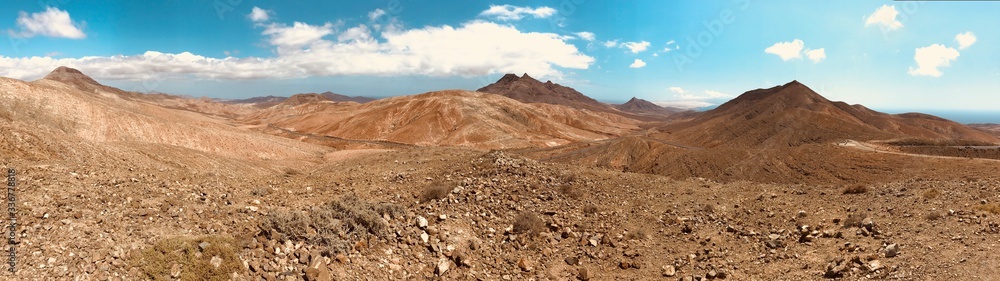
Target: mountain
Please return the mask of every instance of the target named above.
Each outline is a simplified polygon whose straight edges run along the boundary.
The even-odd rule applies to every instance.
[[[329,100],[337,102],[351,102],[364,103],[371,102],[377,99],[361,96],[349,96],[338,94],[328,91],[326,92],[319,94]]]
[[[621,111],[636,114],[650,114],[669,115],[678,112],[655,104],[646,100],[641,99],[634,97],[627,102],[623,104],[613,106],[617,109]]]
[[[764,145],[781,147],[794,146],[806,143],[819,143],[845,139],[869,140],[911,137],[926,139],[955,139],[994,142],[998,141],[995,137],[952,121],[924,114],[907,114],[891,115],[871,110],[863,106],[830,101],[798,81],[793,81],[784,85],[771,88],[748,91],[736,98],[702,114],[690,121],[664,127],[663,131],[670,131],[684,142],[704,147],[727,146],[747,147]]]
[[[519,77],[514,74],[506,74],[496,82],[476,90],[479,92],[495,94],[511,98],[526,103],[542,103],[568,106],[576,108],[604,111],[611,110],[610,106],[595,100],[579,92],[572,88],[563,86],[549,81],[543,83],[531,77],[526,73]]]
[[[100,84],[81,72],[71,68],[60,67],[44,78],[30,82],[0,77],[0,122],[4,134],[0,137],[0,148],[12,148],[13,154],[32,161],[50,160],[67,161],[73,160],[98,162],[141,159],[158,163],[182,161],[193,159],[209,159],[187,165],[220,165],[224,162],[238,167],[240,162],[250,164],[267,159],[276,160],[311,158],[327,149],[277,137],[266,135],[235,127],[229,121],[192,110],[161,105],[158,100],[173,100],[178,98],[160,94],[148,96],[142,93],[130,92]]]
[[[365,104],[345,103],[307,103],[292,107],[276,106],[244,118],[243,122],[252,125],[274,127],[298,133],[361,141],[376,141],[425,146],[463,146],[488,149],[522,147],[546,147],[566,144],[574,142],[608,139],[629,133],[637,129],[637,121],[605,112],[582,111],[566,106],[546,104],[527,104],[503,96],[478,92],[450,90],[376,100]]]

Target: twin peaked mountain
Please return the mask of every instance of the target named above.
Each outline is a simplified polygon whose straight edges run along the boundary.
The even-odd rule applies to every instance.
[[[625,104],[613,106],[599,102],[571,88],[547,81],[543,83],[527,75],[506,74],[496,82],[475,91],[451,90],[373,100],[360,97],[348,97],[331,93],[295,95],[289,98],[269,97],[237,101],[216,101],[200,99],[197,103],[179,97],[155,98],[102,85],[75,69],[60,67],[41,80],[63,83],[83,92],[106,92],[133,102],[227,117],[267,133],[341,146],[368,146],[378,144],[429,146],[464,146],[484,149],[561,146],[571,144],[615,139],[625,136],[638,136],[694,147],[785,147],[847,139],[871,140],[896,138],[957,139],[996,142],[995,136],[940,118],[919,114],[890,115],[873,111],[862,106],[830,101],[796,81],[774,88],[751,90],[711,111],[683,114],[683,118],[667,119],[674,111],[634,98]]]

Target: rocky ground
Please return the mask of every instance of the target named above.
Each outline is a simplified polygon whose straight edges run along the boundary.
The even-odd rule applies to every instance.
[[[993,175],[934,178],[911,177],[907,180],[865,185],[806,185],[739,182],[719,183],[704,179],[676,180],[658,176],[537,162],[507,153],[445,148],[414,148],[339,156],[325,163],[285,169],[280,172],[248,174],[224,169],[198,172],[189,169],[54,163],[21,166],[19,178],[18,272],[3,272],[5,279],[157,280],[352,280],[421,279],[533,280],[709,280],[936,279],[983,280],[999,274],[1000,263],[993,254],[1000,240],[1000,179]],[[959,161],[942,159],[941,169],[961,169]]]

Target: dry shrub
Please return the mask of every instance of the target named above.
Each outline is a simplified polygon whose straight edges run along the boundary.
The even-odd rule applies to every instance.
[[[584,193],[581,189],[569,184],[564,184],[560,186],[559,191],[566,196],[573,199],[579,199],[583,197]]]
[[[513,232],[519,234],[528,233],[532,235],[536,235],[544,230],[545,226],[541,219],[537,217],[534,213],[528,212],[523,212],[517,216],[513,225]]]
[[[644,239],[648,237],[648,234],[646,230],[640,228],[627,234],[626,237],[629,240],[639,240]]]
[[[859,184],[857,185],[851,185],[844,188],[843,193],[844,194],[861,194],[866,193],[870,190],[869,189],[868,187],[864,185]]]
[[[865,215],[860,213],[850,213],[852,214],[848,214],[847,218],[843,221],[843,226],[846,227],[861,227],[863,221],[865,217]]]
[[[933,221],[933,220],[937,220],[942,218],[942,216],[941,212],[936,210],[932,210],[925,215],[925,219]]]
[[[584,214],[591,215],[589,214],[594,214],[598,212],[598,208],[596,205],[592,204],[589,204],[585,206],[584,205],[583,210]]]
[[[701,210],[707,213],[714,213],[716,209],[714,204],[705,204]]]
[[[451,186],[444,183],[434,183],[424,188],[424,189],[420,196],[420,202],[425,203],[434,200],[440,200],[445,198],[449,195],[452,190]]]
[[[402,217],[405,212],[403,208],[397,205],[388,203],[370,203],[359,198],[355,195],[351,194],[322,205],[310,208],[308,212],[294,211],[283,212],[279,211],[271,212],[260,226],[262,232],[270,238],[280,241],[285,240],[293,240],[306,241],[327,247],[330,253],[342,253],[348,251],[353,243],[370,237],[387,238],[390,233],[389,226],[382,218],[383,214],[396,218]]]
[[[922,197],[926,200],[931,200],[936,198],[941,194],[937,189],[933,189],[932,187],[932,189],[925,191],[922,195]]]
[[[158,240],[153,246],[141,252],[138,257],[130,257],[132,264],[137,265],[149,280],[169,280],[171,267],[175,264],[179,264],[182,268],[179,280],[229,280],[233,273],[241,274],[244,269],[243,265],[238,254],[239,247],[233,238],[218,236],[202,236],[198,237],[182,236]],[[210,263],[213,257],[219,257],[223,262],[217,268]],[[203,250],[198,246],[203,242],[207,242],[208,246]]]
[[[991,203],[989,204],[983,204],[973,207],[977,210],[991,213],[992,214],[1000,214],[1000,205]]]

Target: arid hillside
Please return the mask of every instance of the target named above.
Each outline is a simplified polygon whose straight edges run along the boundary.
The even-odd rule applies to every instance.
[[[273,126],[300,133],[353,140],[382,141],[427,146],[462,146],[480,148],[547,147],[582,141],[600,140],[620,136],[637,129],[638,121],[608,113],[579,110],[563,106],[544,104],[526,104],[502,96],[483,93],[462,91],[441,91],[416,95],[383,99],[359,105],[355,103],[315,102],[292,106],[279,105],[243,118],[246,123],[261,126]]]
[[[660,106],[646,100],[645,100],[634,97],[624,104],[613,106],[617,109],[621,111],[635,114],[658,115],[668,116],[680,111],[678,111]]]

